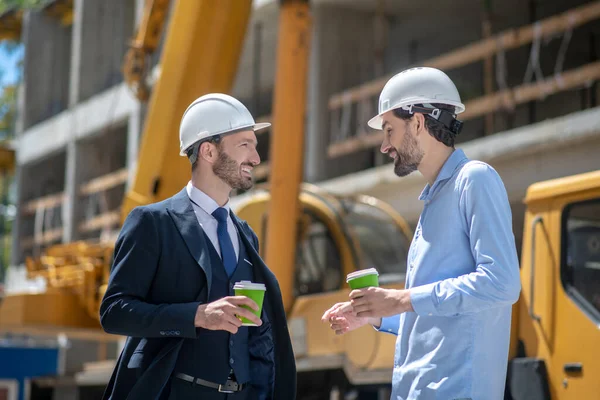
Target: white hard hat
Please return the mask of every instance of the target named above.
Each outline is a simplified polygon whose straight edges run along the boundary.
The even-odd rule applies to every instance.
[[[443,72],[437,69],[428,67],[417,67],[408,69],[397,74],[390,79],[383,88],[379,98],[378,115],[369,120],[368,124],[371,128],[381,130],[383,121],[381,116],[390,110],[401,108],[412,113],[414,105],[422,105],[428,109],[427,113],[437,119],[441,112],[431,104],[445,104],[455,107],[455,115],[465,111],[465,107],[461,102],[460,96],[456,87],[450,78]]]
[[[188,149],[193,145],[208,138],[246,129],[255,131],[271,126],[271,123],[256,123],[250,112],[240,101],[233,97],[226,94],[216,93],[211,93],[200,97],[190,104],[184,113],[180,125],[179,135],[180,139],[180,155],[185,157]]]

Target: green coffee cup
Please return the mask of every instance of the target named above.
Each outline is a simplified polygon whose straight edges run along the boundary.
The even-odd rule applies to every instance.
[[[255,311],[255,310],[247,306],[241,306],[247,309],[260,318],[263,304],[264,296],[266,289],[265,285],[260,283],[253,283],[249,281],[239,281],[241,282],[236,282],[233,288],[236,296],[245,296],[253,300],[258,305],[259,309]],[[242,317],[239,317],[242,322],[242,326],[258,326],[246,318]]]
[[[346,280],[349,285],[351,289],[357,289],[369,287],[379,287],[378,276],[378,271],[374,268],[370,268],[353,272],[347,275],[347,279]]]

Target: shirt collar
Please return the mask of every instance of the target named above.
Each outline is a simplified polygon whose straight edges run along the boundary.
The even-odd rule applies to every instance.
[[[210,215],[219,207],[218,203],[204,192],[194,186],[190,180],[186,187],[187,192],[189,197],[193,202]],[[229,200],[223,207],[229,212],[230,208]]]
[[[420,200],[426,200],[429,196],[439,185],[442,181],[449,179],[453,175],[455,171],[467,158],[463,150],[461,149],[455,149],[450,156],[445,162],[437,176],[433,186],[430,186],[428,182],[419,197]]]

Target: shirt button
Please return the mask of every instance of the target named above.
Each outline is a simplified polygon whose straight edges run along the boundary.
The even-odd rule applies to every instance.
[[[230,360],[230,364],[234,364],[234,359],[232,358],[230,358],[229,362]]]
[[[392,332],[392,329],[388,329],[388,332]]]

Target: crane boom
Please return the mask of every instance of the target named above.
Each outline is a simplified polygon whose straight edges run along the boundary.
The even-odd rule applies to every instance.
[[[171,0],[146,0],[143,15],[134,39],[130,41],[129,49],[125,56],[125,60],[123,68],[124,79],[135,95],[141,101],[147,101],[150,94],[150,91],[146,83],[146,78],[148,71],[148,66],[149,56],[155,51],[159,44]]]
[[[121,211],[122,219],[136,206],[161,200],[171,196],[185,186],[190,174],[190,163],[179,155],[177,128],[181,117],[187,106],[197,97],[210,92],[229,93],[233,84],[251,11],[252,0],[193,0],[195,1],[176,1],[161,56],[161,72],[150,98],[141,144],[136,174],[130,191],[126,194]]]
[[[267,263],[279,280],[285,309],[289,310],[293,303],[294,274],[292,272],[295,261],[297,241],[297,222],[301,213],[299,198],[299,190],[303,177],[304,127],[311,23],[308,0],[282,1],[279,27],[273,117],[273,134],[271,138],[271,168],[270,185],[271,199],[267,229],[266,258]]]

